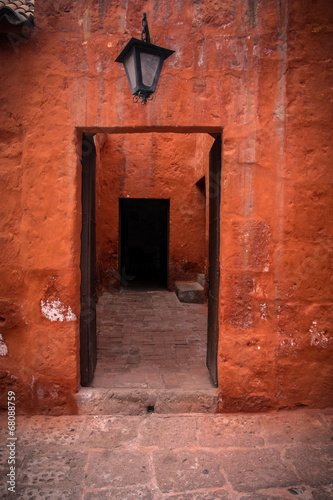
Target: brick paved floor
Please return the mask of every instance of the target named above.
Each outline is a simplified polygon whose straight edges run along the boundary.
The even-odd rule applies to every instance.
[[[174,293],[166,291],[150,291],[122,290],[118,293],[104,293],[98,300],[97,311],[98,360],[92,387],[158,389],[212,389],[206,365],[207,304],[190,304],[180,303]]]
[[[260,415],[206,415],[190,414],[184,415],[107,416],[21,417],[17,418],[16,469],[16,493],[6,493],[9,451],[6,447],[8,433],[5,414],[0,415],[0,468],[1,474],[0,497],[24,500],[107,500],[291,500],[297,496],[300,500],[333,500],[333,480],[332,461],[333,457],[332,434],[333,411],[300,411]]]

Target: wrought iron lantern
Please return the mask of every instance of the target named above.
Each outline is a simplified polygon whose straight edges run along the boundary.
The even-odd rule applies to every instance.
[[[143,28],[140,40],[132,38],[116,59],[116,62],[123,63],[133,98],[133,102],[138,102],[140,97],[142,105],[146,104],[148,100],[152,100],[162,68],[164,60],[174,53],[174,51],[157,46],[150,43],[150,38],[146,13],[144,12],[142,22]]]

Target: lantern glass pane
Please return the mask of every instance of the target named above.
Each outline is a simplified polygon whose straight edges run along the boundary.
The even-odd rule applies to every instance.
[[[159,56],[151,54],[144,52],[140,52],[140,58],[142,73],[142,82],[145,86],[150,87],[153,85],[155,76],[158,69],[160,58]]]
[[[128,76],[129,82],[132,91],[136,86],[137,84],[136,80],[135,61],[135,56],[134,49],[133,47],[123,64],[124,64]]]

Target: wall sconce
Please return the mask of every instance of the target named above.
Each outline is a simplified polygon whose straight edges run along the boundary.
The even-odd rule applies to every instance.
[[[142,105],[146,104],[148,100],[152,100],[162,68],[164,60],[174,53],[174,51],[157,46],[150,43],[150,38],[146,14],[144,12],[142,22],[143,28],[140,40],[132,38],[116,59],[115,62],[123,63],[133,98],[133,102],[138,102],[140,97]]]

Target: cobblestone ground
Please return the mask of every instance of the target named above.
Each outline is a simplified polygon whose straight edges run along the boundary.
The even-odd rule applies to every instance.
[[[332,450],[332,410],[314,411],[301,410],[261,415],[201,415],[197,414],[167,415],[148,414],[140,417],[109,416],[19,417],[17,424],[16,459],[16,493],[6,493],[6,483],[8,470],[6,441],[8,434],[5,415],[1,415],[1,465],[2,489],[1,498],[85,500],[99,499],[124,500],[290,500],[297,497],[301,500],[328,500],[333,498]]]
[[[207,304],[190,304],[180,303],[175,294],[167,291],[147,291],[123,290],[118,293],[104,293],[98,300],[97,311],[98,360],[92,387],[119,388],[176,389],[207,389],[212,388],[206,364],[207,310]]]

